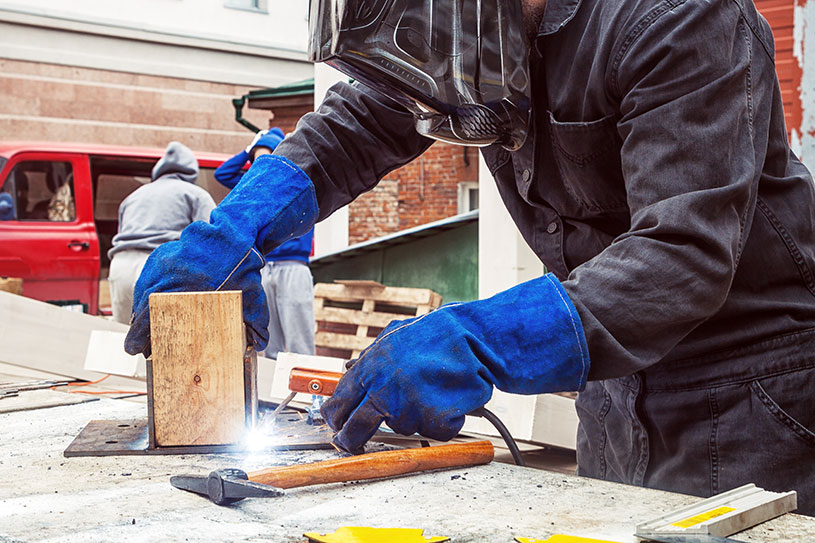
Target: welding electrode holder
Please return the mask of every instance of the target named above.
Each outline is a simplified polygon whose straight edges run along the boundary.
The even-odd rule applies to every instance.
[[[295,367],[290,370],[288,387],[292,393],[277,406],[273,413],[274,417],[287,406],[297,393],[301,393],[326,396],[332,396],[343,373]],[[496,415],[484,407],[480,407],[467,415],[485,418],[494,426],[505,442],[517,466],[525,466],[525,464],[517,444],[507,428]],[[354,362],[353,360],[346,363],[346,369],[350,369]]]

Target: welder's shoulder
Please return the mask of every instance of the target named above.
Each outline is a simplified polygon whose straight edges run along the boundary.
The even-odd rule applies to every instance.
[[[707,36],[712,39],[727,35],[742,22],[762,41],[771,41],[771,31],[750,0],[583,0],[580,9],[586,25],[600,30],[614,45],[613,49],[622,55],[638,42],[645,42],[656,47],[682,40],[698,41],[700,36]]]

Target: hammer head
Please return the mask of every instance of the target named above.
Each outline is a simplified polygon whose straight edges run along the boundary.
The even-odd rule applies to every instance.
[[[227,505],[248,497],[275,497],[283,495],[282,491],[274,487],[249,481],[247,473],[241,470],[232,468],[213,471],[207,477],[197,476],[174,476],[170,478],[171,486],[209,497],[213,502],[219,505]]]

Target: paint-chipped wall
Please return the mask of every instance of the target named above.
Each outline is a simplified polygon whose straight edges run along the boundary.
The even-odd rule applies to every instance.
[[[795,150],[803,160],[811,169],[815,168],[815,2],[809,2],[805,0],[797,0],[794,13],[795,29],[795,48],[794,53],[801,70],[801,76],[799,89],[800,95],[801,116],[797,127],[797,133],[792,139]]]
[[[782,93],[786,124],[792,149],[811,169],[815,169],[815,52],[815,3],[807,0],[756,0],[756,6],[772,27],[776,49],[776,67]]]

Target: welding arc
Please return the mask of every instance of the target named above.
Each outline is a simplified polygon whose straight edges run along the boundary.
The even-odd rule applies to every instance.
[[[524,467],[525,464],[517,444],[506,427],[496,415],[484,407],[481,407],[468,414],[474,416],[482,417],[489,421],[497,430],[504,440],[511,454],[516,465]]]

